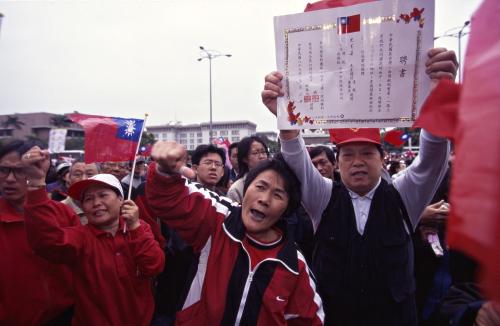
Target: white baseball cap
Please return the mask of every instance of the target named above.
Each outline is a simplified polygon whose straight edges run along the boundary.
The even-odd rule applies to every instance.
[[[114,176],[110,174],[98,174],[86,180],[79,181],[72,185],[70,187],[68,191],[69,196],[76,200],[81,200],[83,194],[85,190],[87,190],[90,186],[97,185],[102,186],[116,190],[120,194],[123,199],[124,195],[120,181]]]
[[[68,170],[71,166],[71,164],[67,162],[63,162],[59,164],[58,164],[56,168],[56,172],[57,174],[61,174],[65,171],[63,170]]]

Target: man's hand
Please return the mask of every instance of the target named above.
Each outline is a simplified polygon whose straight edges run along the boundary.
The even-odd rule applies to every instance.
[[[48,171],[50,167],[50,160],[49,151],[40,149],[37,145],[28,150],[22,157],[22,162],[25,167],[26,175],[28,181],[28,185],[34,187],[39,187],[45,184],[45,178]]]
[[[500,304],[491,301],[487,301],[489,302],[484,303],[477,315],[473,326],[493,326],[500,325]]]
[[[435,203],[427,206],[424,210],[421,216],[419,224],[423,225],[435,227],[439,224],[445,221],[449,213],[449,205],[443,200]]]
[[[160,172],[169,173],[180,173],[181,168],[185,165],[187,154],[185,148],[181,145],[173,141],[157,141],[153,147],[151,153],[151,157],[157,162],[158,166]]]
[[[283,75],[276,71],[265,76],[265,82],[264,89],[261,94],[263,104],[267,107],[272,114],[277,115],[277,98],[284,95],[282,88],[282,83]]]
[[[282,83],[283,75],[279,72],[275,71],[265,76],[265,84],[264,89],[261,94],[262,102],[268,109],[271,113],[277,116],[277,98],[284,95],[282,88]],[[292,139],[298,136],[299,132],[298,130],[280,130],[280,138],[283,140],[287,140]]]
[[[434,48],[428,51],[428,56],[429,58],[426,63],[426,72],[429,76],[433,82],[433,88],[440,79],[447,79],[454,80],[458,69],[458,62],[454,51],[449,51],[445,48]]]
[[[131,200],[126,200],[122,203],[121,210],[121,215],[122,217],[125,221],[128,228],[128,229],[133,230],[140,226],[139,217],[139,209],[137,205]]]

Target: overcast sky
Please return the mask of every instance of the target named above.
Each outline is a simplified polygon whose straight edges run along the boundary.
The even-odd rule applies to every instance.
[[[213,60],[213,121],[248,120],[256,122],[259,131],[276,130],[276,122],[259,101],[265,74],[276,69],[274,43],[273,16],[302,12],[307,1],[291,0],[144,0],[118,1],[114,0],[66,1],[0,1],[0,12],[5,15],[0,32],[0,114],[39,112],[67,113],[77,110],[83,113],[138,118],[149,112],[148,125],[164,124],[171,120],[179,120],[185,123],[207,122],[209,118],[209,61],[196,61],[200,55],[199,46],[232,54],[231,58],[221,57]],[[440,35],[452,28],[463,24],[480,4],[481,0],[436,0],[436,22],[435,35]],[[436,41],[436,45],[457,50],[457,38],[444,38]]]

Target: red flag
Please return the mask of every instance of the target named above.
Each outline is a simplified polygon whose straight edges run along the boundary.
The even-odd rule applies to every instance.
[[[146,144],[146,145],[142,151],[141,152],[142,155],[146,157],[152,156],[151,155],[152,145],[150,144]]]
[[[400,147],[404,145],[405,141],[405,140],[402,139],[403,134],[404,136],[404,131],[396,129],[393,129],[385,133],[384,137],[384,141],[396,147]]]
[[[340,7],[347,6],[364,3],[368,2],[377,1],[375,0],[324,0],[313,3],[308,3],[304,11],[306,12],[311,11],[325,9]]]
[[[130,119],[78,114],[71,114],[67,116],[73,121],[83,126],[85,134],[85,163],[113,161],[111,162],[130,161],[134,159],[141,133],[143,128],[144,120],[138,119]]]
[[[455,129],[457,124],[460,90],[461,86],[449,80],[441,80],[428,97],[424,103],[417,119],[413,124],[413,128],[421,127],[435,135],[438,136],[454,139],[455,135]]]
[[[455,130],[456,156],[453,165],[453,177],[451,185],[451,212],[448,228],[448,240],[450,246],[463,251],[477,260],[482,267],[481,278],[484,292],[488,298],[500,302],[500,141],[500,20],[497,15],[500,11],[500,0],[485,0],[473,17],[471,25],[471,34],[466,55],[464,69],[464,82],[461,90],[458,115],[458,123]]]

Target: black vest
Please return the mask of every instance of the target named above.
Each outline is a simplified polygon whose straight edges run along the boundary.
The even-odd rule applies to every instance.
[[[334,183],[331,200],[324,212],[316,234],[313,261],[313,268],[319,284],[319,291],[323,300],[327,325],[398,325],[417,325],[414,296],[415,284],[413,273],[413,245],[404,225],[405,222],[411,231],[411,226],[406,210],[399,194],[394,187],[382,180],[373,197],[363,236],[357,231],[354,211],[350,195],[344,185]]]

